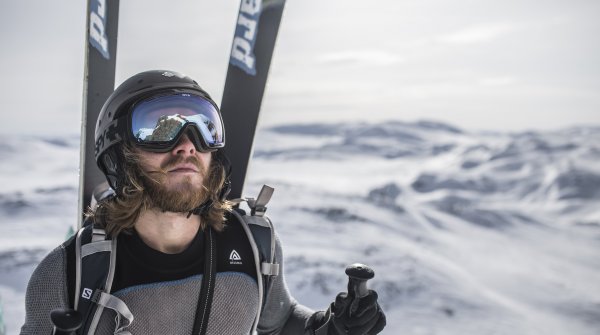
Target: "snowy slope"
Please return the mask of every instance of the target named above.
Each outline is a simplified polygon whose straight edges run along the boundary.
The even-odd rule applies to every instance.
[[[70,227],[75,225],[77,206],[77,194],[79,159],[79,136],[57,138],[19,137],[9,137],[1,136],[0,141],[0,295],[4,309],[4,320],[7,326],[7,334],[18,334],[18,330],[24,319],[24,293],[28,279],[36,264],[53,248],[63,241]]]
[[[285,245],[287,281],[294,296],[304,305],[323,310],[346,285],[345,266],[356,261],[372,265],[377,275],[369,284],[378,291],[388,317],[388,327],[383,334],[599,334],[600,324],[600,128],[574,128],[542,133],[474,133],[436,122],[403,123],[393,122],[377,124],[289,125],[259,131],[246,194],[255,195],[264,182],[277,188],[268,210]],[[78,137],[51,139],[25,137],[0,140],[0,186],[0,294],[4,302],[9,334],[16,333],[23,318],[23,294],[28,274],[46,252],[61,242],[70,225],[75,223],[78,152]]]

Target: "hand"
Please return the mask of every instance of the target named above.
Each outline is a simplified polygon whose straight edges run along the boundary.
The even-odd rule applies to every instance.
[[[338,294],[334,303],[332,303],[329,309],[330,317],[328,331],[328,335],[340,335],[344,334],[357,335],[372,335],[377,334],[382,331],[386,324],[386,320],[385,315],[377,302],[378,298],[378,294],[370,289],[368,295],[360,298],[355,298],[353,294],[343,293]]]

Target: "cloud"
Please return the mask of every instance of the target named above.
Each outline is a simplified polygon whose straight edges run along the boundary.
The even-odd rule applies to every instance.
[[[517,29],[516,24],[506,23],[498,23],[492,24],[474,26],[462,29],[448,34],[443,35],[438,39],[442,42],[450,44],[467,44],[487,42],[502,36],[516,31]]]
[[[513,84],[517,81],[517,78],[513,76],[498,76],[494,77],[489,77],[483,78],[478,82],[483,86],[507,86]]]
[[[345,64],[351,63],[355,63],[367,65],[384,66],[392,65],[404,61],[401,57],[393,53],[381,50],[348,50],[345,51],[326,53],[317,57],[317,61],[321,63]]]

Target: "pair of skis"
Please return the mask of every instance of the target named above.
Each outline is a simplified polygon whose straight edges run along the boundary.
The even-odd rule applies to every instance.
[[[241,0],[221,105],[221,110],[226,128],[226,153],[232,164],[232,189],[228,197],[233,198],[241,197],[247,169],[252,151],[253,141],[272,56],[285,2],[285,0]],[[85,62],[80,175],[79,214],[91,203],[95,188],[106,181],[104,176],[97,167],[94,156],[95,141],[94,136],[96,120],[104,102],[114,89],[117,48],[119,5],[119,0],[88,0],[86,58]]]

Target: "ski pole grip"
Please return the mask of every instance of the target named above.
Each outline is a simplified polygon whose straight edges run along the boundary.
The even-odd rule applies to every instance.
[[[350,315],[354,314],[358,308],[359,299],[368,295],[367,281],[373,278],[375,274],[373,270],[365,264],[356,263],[348,266],[345,271],[346,275],[349,277],[348,288],[348,292],[349,296],[353,297],[350,307],[349,311]]]
[[[366,265],[357,263],[347,266],[345,272],[349,278],[348,289],[348,293],[354,293],[356,297],[361,298],[368,295],[367,281],[374,277],[374,272],[371,268]]]
[[[81,327],[82,323],[82,318],[81,314],[77,311],[72,309],[55,309],[51,311],[50,316],[52,322],[54,326],[52,335],[70,335],[76,331]]]

